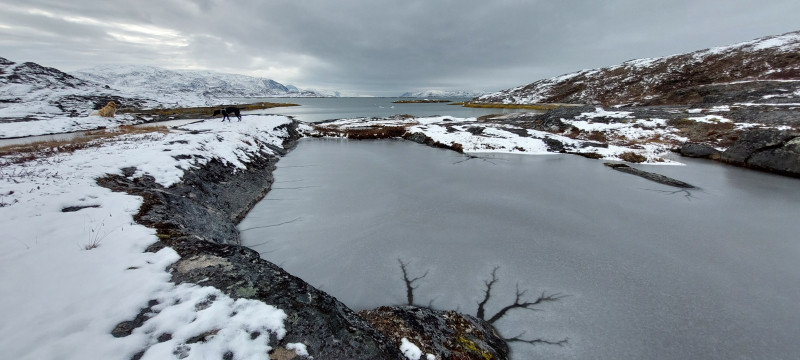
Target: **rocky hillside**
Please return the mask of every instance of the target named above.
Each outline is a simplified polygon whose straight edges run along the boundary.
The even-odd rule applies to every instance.
[[[667,57],[632,60],[616,66],[580,71],[475,98],[474,102],[519,104],[542,103],[560,103],[610,105],[664,105],[759,103],[800,103],[800,31],[767,37],[729,46],[708,49]]]
[[[317,97],[330,96],[320,92],[309,90],[301,90],[291,85],[285,85],[270,79],[234,74],[227,74],[204,71],[179,71],[150,66],[130,65],[105,65],[78,71],[71,73],[76,77],[108,85],[121,90],[130,92],[134,91],[152,98],[175,98],[176,103],[182,99],[195,98],[197,103],[205,102],[205,105],[217,102],[219,98],[242,97]]]

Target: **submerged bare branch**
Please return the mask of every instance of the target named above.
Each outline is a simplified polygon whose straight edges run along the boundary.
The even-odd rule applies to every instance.
[[[401,259],[397,258],[400,265],[406,287],[407,293],[407,305],[414,305],[414,295],[413,290],[419,286],[414,286],[414,283],[422,279],[428,275],[429,271],[430,270],[426,270],[424,274],[413,278],[409,278],[407,267],[408,263],[404,263]]]

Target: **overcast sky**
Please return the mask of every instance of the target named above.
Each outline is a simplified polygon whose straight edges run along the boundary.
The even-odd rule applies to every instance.
[[[341,91],[343,95],[395,96],[404,92],[428,89],[495,91],[582,69],[606,66],[637,58],[662,56],[736,43],[760,37],[800,30],[800,0],[562,0],[518,1],[428,0],[424,1],[334,0],[114,0],[94,1],[72,0],[0,0],[0,56],[16,62],[30,61],[67,71],[113,63],[152,65],[173,69],[200,69],[265,77],[298,87]]]

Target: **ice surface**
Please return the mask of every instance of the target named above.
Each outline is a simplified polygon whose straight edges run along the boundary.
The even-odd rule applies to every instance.
[[[245,244],[264,243],[256,248],[265,257],[358,310],[405,302],[405,290],[396,259],[408,262],[411,277],[429,271],[414,294],[419,304],[474,314],[483,293],[483,283],[497,265],[499,280],[487,309],[489,316],[513,301],[516,284],[533,298],[543,292],[570,295],[559,302],[539,307],[541,312],[515,311],[496,324],[503,335],[559,340],[570,339],[566,347],[513,344],[514,358],[586,359],[793,358],[800,350],[795,334],[800,334],[800,279],[797,205],[800,201],[799,180],[689,159],[688,166],[642,167],[694,184],[699,190],[682,191],[608,169],[597,161],[567,155],[531,156],[484,154],[470,160],[457,153],[399,141],[363,141],[307,140],[280,162],[273,190],[240,225]],[[256,230],[250,227],[289,222]]]

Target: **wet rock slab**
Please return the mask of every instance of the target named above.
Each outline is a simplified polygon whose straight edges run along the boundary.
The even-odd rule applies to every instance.
[[[607,162],[603,164],[615,170],[638,176],[661,184],[686,189],[696,188],[696,187],[685,182],[662,175],[637,169],[621,163],[615,163]]]

